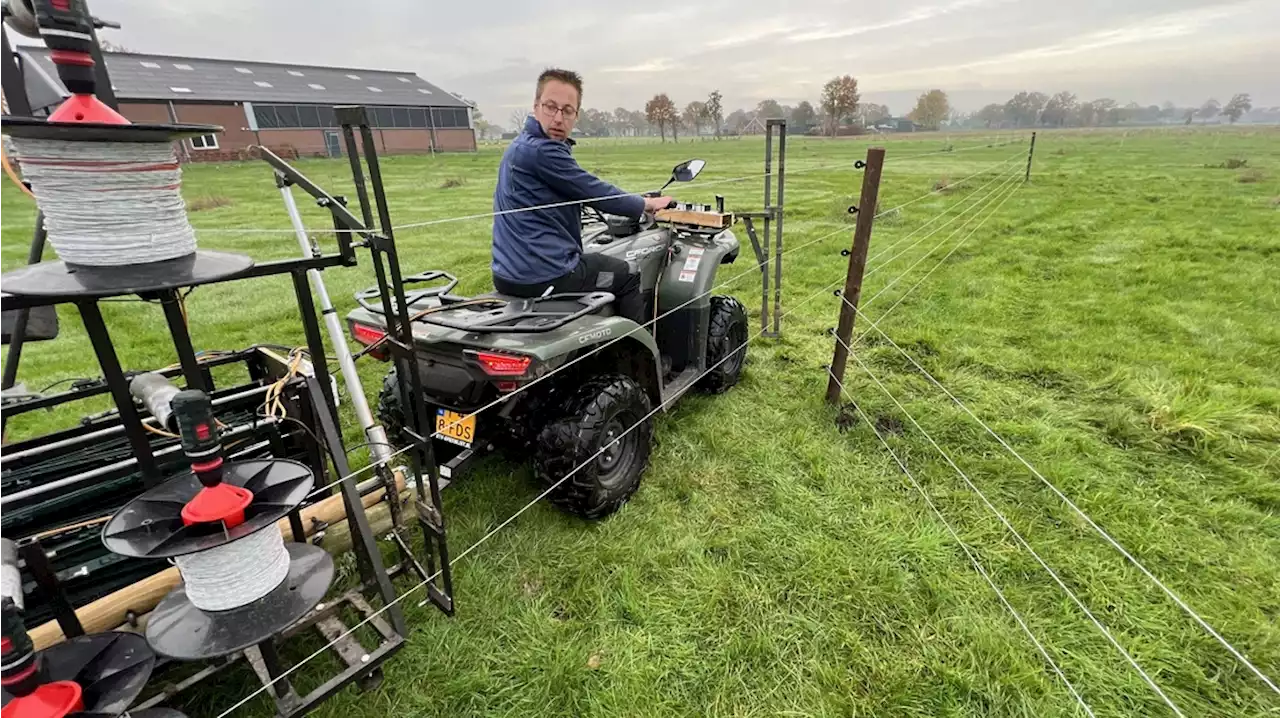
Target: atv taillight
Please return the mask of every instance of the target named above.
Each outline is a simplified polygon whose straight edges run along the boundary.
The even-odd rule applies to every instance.
[[[355,340],[367,346],[372,344],[381,340],[386,336],[385,332],[370,326],[356,323],[352,323],[352,333]]]
[[[383,340],[387,336],[385,332],[374,327],[357,323],[352,323],[352,334],[354,339],[367,347],[374,345]],[[371,350],[368,354],[375,359],[381,361],[387,359],[387,354],[380,346],[379,349]]]
[[[532,357],[488,352],[476,352],[475,356],[486,373],[491,376],[524,376],[531,363]]]

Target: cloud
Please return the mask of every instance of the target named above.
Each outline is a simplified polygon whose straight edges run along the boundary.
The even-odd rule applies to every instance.
[[[670,58],[655,58],[635,65],[611,67],[605,68],[601,71],[609,73],[651,73],[664,72],[675,69],[676,65]]]
[[[901,16],[877,23],[847,27],[840,29],[817,29],[790,35],[787,39],[791,42],[809,42],[850,37],[925,21],[962,10],[979,7],[1005,1],[1006,0],[955,0],[949,4],[927,6],[912,10]]]

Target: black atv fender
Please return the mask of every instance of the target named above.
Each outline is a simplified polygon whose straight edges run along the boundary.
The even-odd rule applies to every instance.
[[[709,330],[710,296],[720,266],[735,259],[741,245],[731,231],[727,230],[712,238],[676,239],[678,249],[665,269],[656,288],[657,314],[671,313],[658,322],[658,344],[666,350],[671,358],[673,370],[678,372],[690,367],[705,371],[705,350]]]
[[[611,370],[622,372],[636,379],[646,391],[655,406],[661,402],[661,361],[658,346],[648,326],[641,326],[630,320],[619,316],[591,317],[594,321],[579,320],[573,323],[574,332],[551,344],[539,347],[541,354],[548,357],[562,357],[564,362],[548,362],[547,371],[573,362],[582,368],[605,365]]]

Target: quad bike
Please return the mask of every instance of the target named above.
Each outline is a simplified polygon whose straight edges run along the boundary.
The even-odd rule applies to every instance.
[[[583,250],[625,259],[640,275],[648,316],[661,318],[643,325],[614,314],[614,295],[605,292],[553,294],[531,299],[494,294],[470,298],[451,294],[458,281],[446,272],[431,271],[405,278],[407,303],[412,306],[416,364],[429,413],[436,413],[432,448],[444,479],[457,479],[477,455],[497,448],[517,457],[531,457],[537,477],[551,487],[581,464],[587,463],[548,494],[551,501],[566,511],[591,520],[617,511],[637,489],[650,456],[654,407],[667,409],[692,388],[720,394],[738,382],[746,355],[747,312],[736,298],[709,294],[720,265],[734,262],[740,245],[730,229],[733,219],[717,196],[717,207],[674,205],[636,220],[583,209]],[[386,320],[376,287],[356,295],[360,307],[347,315],[351,334],[373,357],[387,360],[377,349],[387,330]],[[377,411],[393,440],[403,445],[404,411],[394,367],[385,379]],[[706,164],[700,159],[677,164],[670,181],[692,181]]]

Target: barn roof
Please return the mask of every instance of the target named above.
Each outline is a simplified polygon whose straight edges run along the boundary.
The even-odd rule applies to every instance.
[[[117,97],[121,100],[290,103],[383,105],[433,107],[468,107],[469,103],[410,72],[258,62],[121,52],[104,52],[104,59]],[[48,49],[41,47],[17,47],[26,67],[36,71],[28,73],[27,82],[34,106],[47,106],[61,99],[44,99],[52,93],[67,94],[59,80]]]

